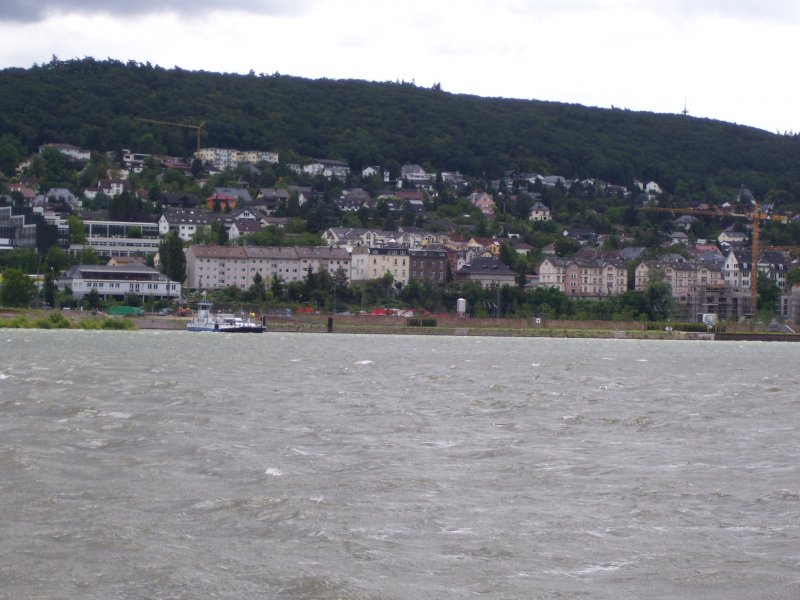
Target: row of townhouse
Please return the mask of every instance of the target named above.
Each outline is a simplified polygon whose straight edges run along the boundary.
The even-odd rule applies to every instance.
[[[341,160],[329,159],[313,159],[309,164],[303,165],[292,163],[288,165],[290,169],[299,174],[307,174],[313,176],[322,176],[328,179],[336,178],[344,180],[350,175],[350,169],[347,163]]]
[[[634,291],[645,292],[654,274],[669,285],[672,296],[678,306],[680,317],[692,320],[705,313],[717,313],[722,320],[737,320],[752,313],[750,289],[752,261],[748,252],[731,251],[723,260],[710,261],[677,259],[639,262],[634,273]],[[580,257],[548,258],[541,263],[539,270],[539,284],[559,290],[572,297],[589,298],[612,297],[628,290],[628,270],[624,261],[613,258]],[[763,252],[759,258],[759,272],[778,286],[782,292],[786,292],[786,274],[789,269],[789,259],[780,252]],[[785,293],[779,308],[782,315],[788,316],[792,309]]]
[[[673,296],[679,303],[686,303],[692,296],[696,296],[701,288],[710,287],[716,287],[724,285],[723,270],[720,264],[716,263],[692,262],[687,261],[675,262],[643,261],[636,267],[634,289],[640,292],[645,291],[654,273],[659,273],[660,278],[669,285]]]
[[[736,321],[753,314],[751,290],[752,256],[749,251],[732,251],[720,262],[674,262],[668,263],[646,262],[637,266],[635,290],[640,291],[646,289],[652,270],[656,269],[671,287],[673,298],[677,301],[682,317],[695,320],[699,314],[714,313],[722,320]],[[769,251],[760,253],[758,263],[759,276],[773,282],[781,291],[780,305],[775,307],[781,317],[796,321],[798,301],[797,294],[786,286],[786,275],[791,265],[788,257],[780,252]]]
[[[208,163],[217,168],[222,169],[229,167],[237,167],[238,165],[246,163],[255,164],[259,162],[266,162],[271,164],[275,164],[279,162],[279,155],[275,152],[256,150],[245,151],[233,149],[219,148],[202,148],[195,153],[195,158]]]
[[[671,294],[677,305],[679,318],[686,320],[699,320],[703,314],[710,313],[717,314],[721,320],[737,320],[747,309],[750,295],[738,292],[725,284],[723,264],[719,262],[689,261],[645,261],[636,266],[634,288],[637,292],[644,292],[652,278],[657,275],[660,279],[668,284],[671,290]]]
[[[478,282],[484,287],[514,285],[515,273],[494,257],[475,257],[457,271],[451,271],[450,258],[454,251],[443,248],[410,249],[398,246],[371,248],[361,246],[353,249],[352,254],[345,249],[325,246],[319,247],[242,247],[191,245],[186,252],[187,286],[192,289],[213,289],[233,286],[247,290],[258,274],[264,281],[275,277],[285,282],[301,281],[311,272],[318,272],[324,269],[332,275],[341,270],[349,282],[373,280],[391,274],[395,283],[406,285],[412,280],[427,281],[439,285],[445,285],[450,271],[458,278]]]
[[[326,230],[322,235],[323,240],[330,246],[351,250],[357,247],[377,248],[391,246],[398,246],[406,248],[420,248],[433,244],[446,244],[452,241],[447,234],[430,232],[414,228],[405,228],[399,231],[387,231],[359,228],[334,227]]]
[[[381,277],[386,273],[390,273],[395,281],[404,285],[413,279],[420,281],[429,281],[443,286],[447,280],[448,264],[448,252],[441,249],[414,249],[397,246],[370,248],[359,246],[352,250],[351,281],[361,281],[377,279]]]
[[[539,266],[539,280],[541,285],[557,289],[571,297],[594,298],[605,298],[614,296],[624,293],[628,286],[628,271],[625,262],[618,259],[573,257],[569,258],[548,257]]]
[[[724,265],[724,280],[727,285],[734,288],[749,291],[751,286],[752,266],[752,252],[748,250],[731,250],[726,257]],[[791,262],[788,256],[778,251],[763,251],[759,253],[757,266],[761,277],[765,277],[771,281],[782,291],[786,289],[786,277]]]
[[[256,275],[266,280],[276,277],[286,282],[302,281],[309,272],[318,272],[323,269],[333,274],[341,269],[349,280],[351,268],[351,259],[347,250],[328,247],[265,247],[245,246],[241,247],[192,245],[186,250],[187,286],[192,289],[213,289],[231,286],[247,289],[253,282]]]

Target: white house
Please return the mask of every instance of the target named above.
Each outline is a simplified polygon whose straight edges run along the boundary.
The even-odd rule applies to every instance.
[[[551,221],[551,213],[548,207],[541,202],[537,200],[529,210],[528,219],[530,221]]]
[[[748,237],[746,233],[734,230],[732,226],[727,228],[719,235],[717,239],[720,244],[727,244],[732,245],[739,244],[743,244],[747,242]]]
[[[339,160],[323,159],[314,159],[313,162],[302,167],[302,171],[307,174],[314,175],[321,175],[328,179],[336,178],[341,179],[346,179],[350,172],[349,166],[344,162]]]
[[[53,143],[47,143],[49,144],[44,144],[39,147],[39,154],[43,153],[46,149],[54,149],[58,151],[62,154],[74,160],[88,161],[91,157],[91,154],[89,150],[85,150],[69,144]]]
[[[145,298],[152,297],[158,299],[179,299],[181,292],[181,283],[169,280],[167,276],[152,268],[141,264],[129,264],[121,266],[101,265],[74,265],[56,279],[57,288],[62,291],[67,287],[71,289],[74,297],[81,298],[93,291],[97,292],[101,298],[124,299],[126,294],[133,294]]]
[[[162,214],[159,220],[159,234],[163,236],[167,234],[171,231],[176,231],[181,239],[185,241],[190,241],[199,227],[210,227],[214,222],[222,221],[228,229],[234,220],[228,215],[193,209],[173,209]]]
[[[377,166],[368,166],[362,170],[361,174],[363,178],[369,178],[378,175],[382,175],[382,171],[381,167]]]

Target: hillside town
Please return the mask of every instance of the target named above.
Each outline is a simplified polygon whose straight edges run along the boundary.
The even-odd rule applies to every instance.
[[[794,275],[800,265],[788,246],[761,245],[754,260],[753,241],[758,242],[759,225],[791,226],[798,220],[757,202],[745,187],[720,206],[697,202],[668,211],[662,204],[665,194],[656,181],[634,181],[630,187],[591,179],[578,181],[551,174],[508,172],[499,180],[487,181],[413,164],[366,167],[355,173],[345,161],[326,158],[284,163],[276,152],[200,147],[190,159],[129,151],[101,156],[70,144],[45,144],[4,181],[0,209],[0,256],[28,248],[44,256],[58,247],[70,260],[55,272],[40,268],[34,279],[41,289],[49,274],[58,293],[80,301],[90,295],[105,301],[125,302],[132,296],[178,303],[190,293],[230,289],[249,290],[255,284],[284,288],[324,271],[344,287],[387,279],[396,291],[414,283],[437,286],[472,284],[489,291],[507,286],[533,293],[541,289],[555,290],[572,300],[606,301],[629,294],[645,294],[656,281],[667,286],[672,318],[693,321],[708,319],[736,322],[754,318],[759,309],[753,281],[758,276],[758,290],[775,316],[790,324],[798,323],[800,288]],[[176,240],[182,254],[180,276],[162,262],[168,239]],[[650,214],[659,227],[625,227],[631,211]],[[51,186],[57,172],[72,185]]]

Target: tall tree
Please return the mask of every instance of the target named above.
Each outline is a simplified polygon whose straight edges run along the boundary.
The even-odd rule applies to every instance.
[[[159,249],[160,270],[172,280],[179,282],[184,282],[186,275],[186,259],[183,250],[183,244],[177,232],[171,230],[164,238],[161,243]]]
[[[36,295],[36,286],[32,279],[21,269],[12,267],[5,269],[0,287],[0,303],[5,306],[15,307],[18,306],[27,306]]]
[[[663,320],[668,320],[673,317],[674,309],[674,299],[673,299],[670,285],[665,281],[663,272],[657,269],[652,269],[649,275],[647,286],[644,293],[644,300],[649,319],[654,321]]]

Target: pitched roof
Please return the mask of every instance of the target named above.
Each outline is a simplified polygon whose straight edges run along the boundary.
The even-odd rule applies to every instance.
[[[514,276],[515,272],[497,258],[491,257],[479,257],[474,259],[468,264],[459,269],[458,273],[463,274],[483,274],[487,273],[509,275]]]
[[[215,222],[221,221],[225,222],[231,220],[230,215],[192,209],[170,209],[161,216],[170,224],[182,224],[209,225]]]

